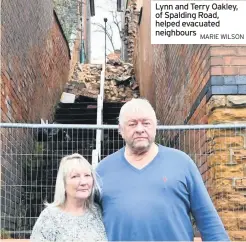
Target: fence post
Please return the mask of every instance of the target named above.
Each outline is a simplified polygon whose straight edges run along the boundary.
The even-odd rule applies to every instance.
[[[93,169],[95,169],[98,163],[98,153],[96,149],[95,148],[92,152],[92,165]]]
[[[103,121],[103,109],[104,91],[105,73],[105,65],[102,65],[102,68],[100,80],[100,92],[97,99],[97,125],[102,125]],[[99,159],[100,161],[101,159],[101,142],[103,139],[103,133],[101,129],[97,129],[96,136],[96,149],[98,157],[97,164]],[[94,153],[95,155],[95,152]]]

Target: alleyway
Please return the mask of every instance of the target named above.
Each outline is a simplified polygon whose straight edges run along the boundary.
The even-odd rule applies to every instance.
[[[34,224],[42,209],[44,200],[53,201],[55,182],[60,159],[65,155],[77,152],[84,155],[92,165],[124,146],[124,142],[118,131],[118,118],[120,109],[125,102],[133,98],[145,97],[155,109],[160,130],[157,131],[156,143],[184,151],[195,161],[212,200],[231,239],[235,241],[246,241],[246,49],[246,45],[152,45],[150,33],[151,17],[150,0],[142,0],[116,1],[112,4],[104,4],[110,11],[105,23],[105,16],[100,17],[101,22],[95,23],[93,16],[102,14],[93,1],[72,0],[16,1],[2,0],[1,7],[1,123],[9,125],[1,128],[1,143],[1,238],[28,239]],[[104,59],[92,63],[92,53],[96,53],[93,48],[100,52]],[[97,31],[102,32],[101,37],[92,39],[92,26],[100,27]],[[119,37],[120,48],[116,49],[112,34]],[[198,231],[194,222],[194,232]],[[95,39],[98,44],[93,46]]]

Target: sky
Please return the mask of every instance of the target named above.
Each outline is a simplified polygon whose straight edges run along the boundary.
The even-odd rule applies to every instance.
[[[117,7],[116,0],[95,0],[95,16],[91,18],[91,24],[92,22],[91,29],[91,62],[94,63],[102,63],[104,62],[105,54],[105,34],[97,31],[99,28],[92,23],[100,23],[104,25],[104,17],[108,18],[108,20],[107,25],[111,25],[113,30],[113,41],[116,49],[120,49],[121,43],[117,28],[116,27],[112,22],[112,13],[109,11],[114,11],[116,12]],[[108,47],[107,54],[108,54],[113,50],[111,46],[110,42],[107,38],[106,46]],[[118,13],[119,17],[120,19],[120,13]]]

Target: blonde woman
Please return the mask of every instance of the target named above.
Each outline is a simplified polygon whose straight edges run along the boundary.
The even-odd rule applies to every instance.
[[[83,242],[94,241],[107,241],[101,214],[99,207],[94,204],[94,200],[95,192],[99,190],[95,175],[89,162],[82,156],[78,154],[74,154],[64,157],[61,161],[57,177],[54,198],[54,202],[50,204],[42,211],[34,226],[31,237],[31,241],[79,241]]]

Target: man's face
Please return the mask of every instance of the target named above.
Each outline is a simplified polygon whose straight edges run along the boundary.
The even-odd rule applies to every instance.
[[[156,122],[155,118],[151,115],[147,115],[143,113],[136,113],[133,115],[129,114],[124,118],[123,122],[124,123],[120,125],[120,132],[127,145],[134,151],[138,151],[139,152],[148,150],[152,143],[154,142],[156,134]]]

